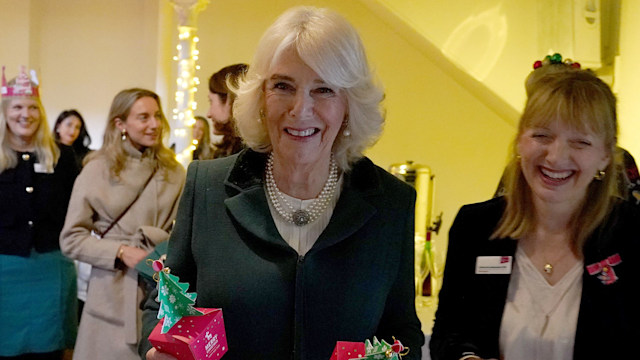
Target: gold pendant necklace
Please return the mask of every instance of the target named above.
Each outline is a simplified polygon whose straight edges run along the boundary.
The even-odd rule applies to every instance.
[[[544,273],[549,276],[553,275],[554,267],[554,266],[551,261],[547,261],[547,259],[546,258],[544,264],[543,269]],[[556,265],[564,259],[570,251],[571,250],[566,250],[561,252],[561,256],[557,257],[553,262],[557,264]]]

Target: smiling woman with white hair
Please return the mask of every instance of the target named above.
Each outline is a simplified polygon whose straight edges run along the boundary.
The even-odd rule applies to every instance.
[[[381,105],[384,93],[374,82],[359,35],[343,17],[330,10],[297,6],[285,12],[263,35],[249,71],[237,90],[234,113],[240,133],[249,148],[236,155],[219,160],[194,162],[190,165],[174,231],[171,237],[166,265],[198,294],[196,306],[223,308],[229,350],[224,357],[231,359],[329,359],[337,341],[364,341],[375,336],[391,343],[394,336],[411,349],[405,359],[419,359],[424,337],[415,311],[413,278],[414,190],[374,164],[361,153],[381,135],[383,120]],[[151,295],[147,304],[144,333],[149,334],[155,324],[158,306]],[[170,358],[147,345],[140,350],[149,359]]]

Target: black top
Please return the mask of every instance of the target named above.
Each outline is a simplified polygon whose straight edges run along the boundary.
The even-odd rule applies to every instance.
[[[450,230],[448,251],[443,284],[430,345],[432,360],[457,360],[465,354],[474,353],[483,358],[499,358],[499,333],[510,280],[510,274],[475,274],[475,264],[478,256],[515,256],[517,242],[511,238],[488,240],[503,212],[506,201],[501,197],[486,202],[464,206],[459,212]],[[636,342],[640,337],[640,308],[637,303],[637,285],[640,274],[637,257],[640,252],[637,224],[640,219],[640,212],[636,206],[621,200],[614,208],[609,216],[586,241],[583,250],[585,268],[582,279],[582,293],[574,346],[574,359],[615,359],[632,358],[638,355]],[[602,277],[603,271],[588,271],[589,265],[600,263],[615,255],[620,255],[621,263],[610,267],[616,276],[610,284]]]
[[[78,168],[78,169],[82,169],[84,159],[92,150],[86,147],[82,148],[76,148],[78,149],[73,148],[75,156],[76,164]]]
[[[59,235],[64,223],[68,204],[74,181],[79,172],[77,167],[73,150],[69,146],[59,145],[61,152],[60,157],[53,173],[46,173],[37,162],[36,153],[24,152],[15,152],[19,162],[15,168],[7,169],[0,173],[0,254],[13,255],[28,257],[32,248],[41,253],[59,250]]]

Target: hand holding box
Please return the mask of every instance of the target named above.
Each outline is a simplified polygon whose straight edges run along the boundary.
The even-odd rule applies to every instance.
[[[221,309],[201,308],[194,308],[197,293],[187,293],[189,283],[180,283],[178,277],[170,274],[170,269],[164,267],[161,261],[155,260],[152,268],[157,272],[158,290],[158,300],[160,304],[160,309],[158,315],[159,322],[153,330],[148,339],[153,346],[160,351],[171,354],[180,360],[219,360],[228,350],[223,318]]]

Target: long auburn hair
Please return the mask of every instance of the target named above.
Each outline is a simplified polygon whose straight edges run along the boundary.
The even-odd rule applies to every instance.
[[[149,90],[138,88],[133,88],[120,91],[115,97],[111,105],[104,134],[104,138],[102,146],[99,150],[91,153],[84,159],[84,165],[97,158],[103,158],[107,161],[111,176],[118,178],[126,163],[128,156],[124,149],[120,131],[116,125],[116,118],[125,121],[129,115],[132,107],[137,100],[146,97],[151,97],[157,102],[160,113],[160,117],[162,125],[160,136],[162,140],[156,145],[147,149],[157,162],[156,166],[160,168],[164,167],[172,169],[179,165],[174,153],[164,145],[164,140],[168,137],[170,129],[169,124],[163,113],[159,96],[155,93]]]
[[[226,103],[228,100],[233,108],[236,95],[231,89],[237,88],[240,80],[243,78],[248,70],[248,64],[239,63],[224,67],[209,77],[209,92],[218,95],[221,101]],[[243,141],[236,128],[236,121],[232,110],[228,121],[225,125],[224,131],[227,132],[215,145],[214,153],[211,155],[215,158],[223,157],[231,155],[243,149]]]

